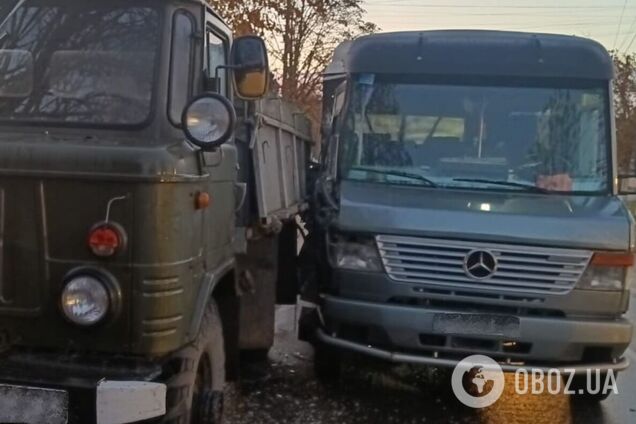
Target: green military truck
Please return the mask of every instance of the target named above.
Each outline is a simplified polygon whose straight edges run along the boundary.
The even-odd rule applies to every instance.
[[[238,354],[243,348],[263,353],[272,345],[279,254],[295,256],[295,215],[303,208],[305,158],[310,131],[301,114],[272,95],[266,96],[269,76],[267,54],[263,41],[253,36],[233,39],[231,30],[204,2],[197,0],[115,0],[104,2],[81,0],[8,0],[0,3],[0,423],[124,423],[150,419],[165,423],[221,423],[224,383],[235,374]]]

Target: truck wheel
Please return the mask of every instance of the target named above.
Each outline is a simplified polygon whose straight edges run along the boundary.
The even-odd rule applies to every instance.
[[[267,363],[269,360],[269,353],[271,349],[267,348],[263,348],[261,349],[255,349],[243,350],[241,353],[241,360],[250,363]]]
[[[166,363],[164,373],[168,375],[166,383],[168,389],[167,398],[167,413],[162,420],[162,424],[222,424],[225,380],[225,355],[222,325],[216,302],[211,300],[205,312],[197,338],[189,345],[174,354]]]
[[[316,342],[314,345],[314,372],[316,377],[319,381],[327,383],[339,380],[342,372],[342,360],[341,353],[332,347],[320,342]]]
[[[578,402],[593,403],[598,403],[603,401],[607,399],[612,392],[610,391],[606,392],[606,393],[601,390],[597,393],[590,393],[587,388],[587,379],[585,375],[581,376],[575,376],[573,379],[569,389],[574,392],[573,399]],[[601,374],[600,382],[605,382],[606,374]]]

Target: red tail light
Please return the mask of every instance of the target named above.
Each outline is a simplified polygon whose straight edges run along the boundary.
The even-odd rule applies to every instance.
[[[109,224],[104,224],[93,228],[90,232],[88,242],[89,247],[95,256],[104,257],[110,257],[117,253],[123,244],[123,236],[117,228]]]

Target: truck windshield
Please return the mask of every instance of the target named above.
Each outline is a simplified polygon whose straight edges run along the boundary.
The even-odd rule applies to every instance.
[[[342,178],[390,184],[403,184],[433,187],[497,190],[520,190],[532,192],[603,193],[609,189],[610,164],[609,160],[610,144],[608,121],[608,89],[599,85],[582,88],[527,86],[430,85],[426,84],[379,82],[373,75],[359,76],[354,88],[340,139],[340,173]]]
[[[151,2],[138,2],[110,1],[106,2],[59,0],[13,0],[4,2],[0,8],[0,121],[7,123],[52,123],[115,125],[135,125],[145,122],[150,113],[156,61],[159,45],[160,13]]]

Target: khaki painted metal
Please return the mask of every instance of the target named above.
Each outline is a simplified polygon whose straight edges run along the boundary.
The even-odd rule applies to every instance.
[[[163,47],[151,117],[147,126],[135,130],[62,126],[0,126],[0,305],[0,339],[18,346],[71,351],[85,351],[158,357],[182,347],[193,338],[212,285],[232,270],[234,257],[235,187],[238,164],[236,147],[232,141],[215,152],[204,153],[187,142],[181,129],[171,124],[165,113],[169,103],[170,51],[173,17],[176,9],[189,11],[196,18],[197,32],[204,32],[205,5],[198,1],[160,2],[164,16]],[[87,329],[70,324],[60,313],[59,301],[65,275],[79,267],[92,267],[113,275],[121,289],[121,307],[117,314],[95,328]],[[93,256],[87,246],[88,232],[94,224],[104,220],[108,203],[114,198],[110,218],[126,230],[126,247],[115,258],[101,259]],[[195,198],[199,192],[208,192],[212,198],[211,208],[195,208]],[[193,69],[203,69],[203,55],[193,55]],[[218,28],[231,40],[231,30],[215,17]],[[203,75],[197,75],[193,85],[201,88]]]
[[[259,223],[290,217],[302,207],[305,191],[304,162],[310,130],[298,111],[273,98],[256,103],[258,126],[252,138],[253,161],[241,163],[234,140],[211,152],[203,152],[186,141],[182,130],[168,121],[166,107],[170,102],[170,52],[173,17],[177,10],[188,10],[196,19],[197,33],[205,33],[205,25],[211,25],[232,41],[232,31],[200,1],[160,1],[163,15],[162,52],[149,125],[139,129],[87,128],[68,126],[0,126],[0,343],[52,350],[80,351],[160,357],[181,348],[195,337],[203,311],[216,283],[235,269],[237,184],[239,167],[254,166]],[[80,267],[92,267],[111,275],[119,283],[121,309],[104,323],[88,330],[71,324],[60,313],[59,301],[66,274]],[[104,220],[111,202],[110,218],[128,233],[125,248],[115,258],[96,258],[87,247],[88,232],[95,224]],[[211,207],[197,210],[195,198],[202,191],[211,194]],[[266,300],[273,315],[272,287],[262,286],[257,305]],[[193,55],[192,69],[204,69],[203,55]],[[203,87],[203,75],[195,76],[192,87]],[[253,303],[248,298],[241,309],[248,310]]]

